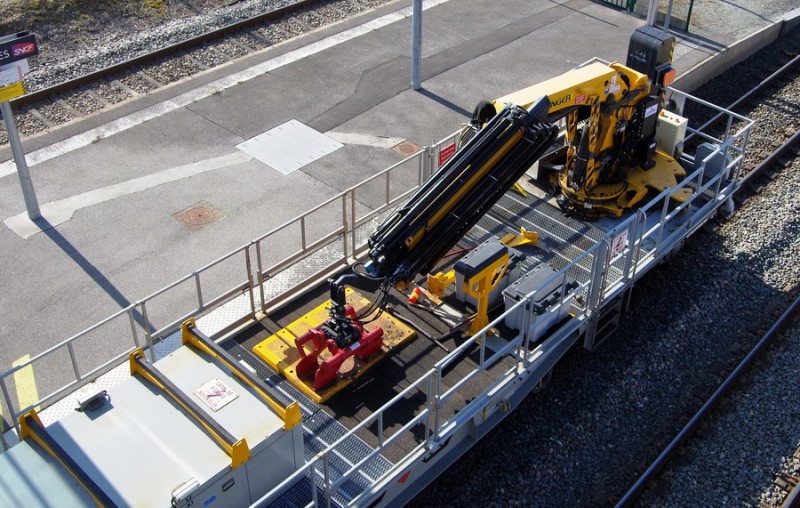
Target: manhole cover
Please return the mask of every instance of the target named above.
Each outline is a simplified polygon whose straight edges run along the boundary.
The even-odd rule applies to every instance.
[[[409,141],[405,141],[393,147],[392,150],[404,156],[409,156],[419,151],[421,147]]]
[[[205,226],[224,217],[223,213],[215,208],[207,202],[202,201],[173,215],[173,217],[191,231],[197,231],[201,229]]]

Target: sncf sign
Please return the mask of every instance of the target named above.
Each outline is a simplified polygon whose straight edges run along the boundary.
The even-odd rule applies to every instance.
[[[24,32],[0,38],[0,66],[2,66],[34,56],[39,55],[38,46],[34,35]]]

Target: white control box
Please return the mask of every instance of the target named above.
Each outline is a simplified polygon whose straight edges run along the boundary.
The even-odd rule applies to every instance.
[[[675,158],[680,157],[687,128],[688,123],[688,119],[666,110],[662,110],[659,115],[655,138],[658,149]]]

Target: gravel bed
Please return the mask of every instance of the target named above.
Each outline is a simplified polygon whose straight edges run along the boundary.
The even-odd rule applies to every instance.
[[[557,367],[547,389],[525,400],[517,410],[417,497],[409,506],[603,506],[614,502],[637,478],[717,386],[727,371],[734,367],[776,318],[771,314],[792,300],[790,293],[800,286],[800,168],[796,162],[779,171],[762,192],[748,199],[728,222],[716,221],[695,234],[673,259],[649,273],[635,288],[630,309],[616,335],[591,354],[575,347]],[[796,31],[694,94],[716,104],[730,104],[736,97],[736,82],[750,88],[787,61],[800,44],[800,31]],[[744,114],[760,121],[750,138],[749,150],[755,154],[772,149],[775,133],[798,128],[796,112],[800,107],[800,82],[795,74],[790,85]],[[720,494],[730,487],[703,468],[697,491],[674,482],[675,498],[664,501],[665,506],[704,506],[725,504]],[[798,443],[797,434],[784,434],[757,465],[773,476],[781,457],[791,456]],[[731,483],[742,483],[748,497],[732,494],[730,504],[741,505],[746,498],[756,505],[768,482],[754,485],[744,481],[753,474],[748,468],[728,472]],[[790,372],[784,371],[769,395],[760,396],[761,414],[782,403]],[[764,430],[730,441],[744,456],[760,446]],[[785,426],[797,425],[797,412],[792,420],[784,420]]]
[[[74,48],[64,40],[74,34],[58,32],[58,27],[52,27],[57,33],[37,33],[41,40],[42,55],[37,58],[25,80],[29,91],[35,91],[144,54],[166,45],[173,44],[221,27],[292,4],[293,0],[243,0],[220,6],[208,5],[192,8],[189,1],[182,9],[173,9],[168,20],[143,22],[148,26],[140,26],[121,20],[116,24],[112,18],[104,29],[104,37],[98,37],[84,48]],[[283,37],[265,37],[272,44],[380,5],[389,0],[340,0],[326,3],[319,8],[294,14],[279,21],[282,26]],[[222,52],[234,58],[244,55],[241,47],[237,49],[235,45]],[[244,48],[260,49],[269,45],[255,42],[250,38],[243,44]],[[213,58],[203,62],[209,67],[224,63],[224,59]],[[59,52],[48,50],[49,46],[59,48]]]
[[[97,85],[93,88],[93,92],[110,104],[116,104],[133,97],[133,93],[122,87],[116,84],[105,82]]]
[[[81,115],[85,116],[101,110],[105,105],[105,104],[90,94],[80,91],[78,91],[62,95],[63,101],[71,108],[78,112]]]
[[[786,492],[778,485],[785,477],[800,475],[800,430],[797,424],[800,414],[800,392],[796,388],[796,369],[800,362],[800,326],[796,326],[766,352],[760,365],[749,373],[743,387],[735,391],[708,424],[707,430],[701,432],[689,444],[681,465],[672,466],[665,471],[657,490],[645,492],[640,501],[641,506],[709,506],[726,504],[736,506],[779,506]],[[793,170],[800,171],[800,163],[795,163]],[[759,446],[742,446],[757,441]]]
[[[128,34],[110,27],[108,39],[90,49],[76,50],[70,55],[64,55],[53,61],[36,61],[26,79],[28,89],[33,91],[80,76],[89,72],[104,68],[146,53],[169,44],[173,44],[223,26],[272,10],[291,4],[291,0],[244,0],[233,4],[217,8],[195,16],[187,16],[176,19],[170,19],[141,32],[131,30]]]
[[[242,0],[223,5],[217,0],[186,0],[177,4],[164,4],[164,18],[145,18],[127,13],[104,12],[99,5],[94,21],[101,25],[102,29],[85,30],[78,35],[70,28],[77,20],[66,20],[60,25],[44,24],[36,29],[41,54],[33,60],[32,71],[24,78],[28,91],[36,91],[142,55],[154,50],[263,13],[289,5],[295,0]],[[144,66],[136,72],[114,80],[122,85],[99,82],[91,87],[85,98],[72,97],[66,104],[48,101],[27,107],[28,118],[18,119],[18,130],[24,136],[32,135],[80,116],[92,114],[106,107],[212,68],[384,3],[390,0],[334,0],[256,28]],[[6,130],[0,127],[0,145],[8,143]],[[88,32],[95,34],[87,39]]]

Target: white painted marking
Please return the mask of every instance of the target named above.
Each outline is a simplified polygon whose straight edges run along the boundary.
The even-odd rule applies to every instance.
[[[55,226],[71,219],[75,211],[127,195],[181,179],[252,160],[250,156],[241,152],[235,152],[227,155],[172,168],[153,174],[112,185],[60,200],[47,203],[40,207],[42,215],[48,222],[50,226]],[[30,220],[27,215],[27,211],[4,220],[9,228],[21,237],[26,239],[42,231],[41,227]]]
[[[352,133],[346,133],[329,131],[326,135],[344,144],[361,145],[390,149],[405,141],[403,138],[378,136],[368,134]]]
[[[361,25],[328,37],[316,42],[218,80],[136,113],[127,116],[30,153],[25,156],[29,167],[75,150],[138,125],[148,120],[178,109],[279,68],[384,27],[411,16],[411,6],[409,6]],[[13,159],[0,163],[0,178],[16,173],[16,166]],[[448,2],[451,0],[427,0],[423,2],[423,11]]]
[[[268,131],[236,145],[237,148],[257,159],[271,168],[285,175],[303,167],[341,148],[342,144],[294,119],[291,120]]]

